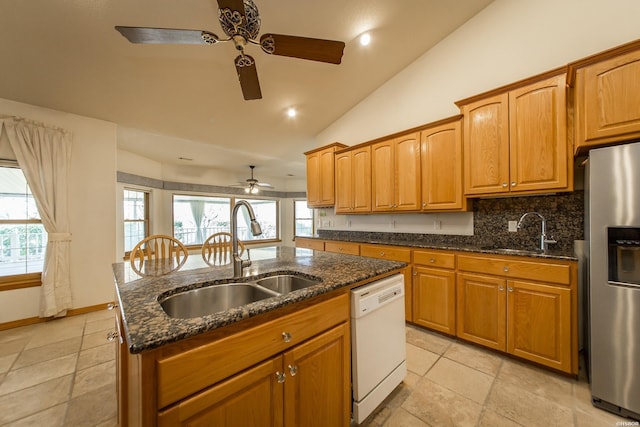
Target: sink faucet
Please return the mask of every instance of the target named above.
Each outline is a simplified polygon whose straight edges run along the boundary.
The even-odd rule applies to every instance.
[[[237,212],[241,206],[245,206],[249,214],[251,231],[253,236],[257,236],[262,234],[261,226],[256,220],[254,212],[250,204],[244,200],[238,200],[233,209],[231,219],[232,247],[232,254],[234,273],[234,278],[242,277],[242,269],[251,265],[251,260],[242,260],[238,253],[238,243],[237,220]]]
[[[517,224],[517,229],[522,228],[523,222],[525,218],[529,215],[537,215],[541,220],[540,250],[547,252],[548,248],[548,243],[557,243],[557,241],[553,239],[547,239],[546,230],[546,219],[542,215],[537,212],[528,212],[523,214],[519,220]]]

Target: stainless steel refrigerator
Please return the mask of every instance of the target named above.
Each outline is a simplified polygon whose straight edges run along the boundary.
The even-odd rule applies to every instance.
[[[623,416],[640,419],[640,141],[617,146],[590,150],[589,155],[586,192],[589,251],[589,362],[592,398],[594,405]]]

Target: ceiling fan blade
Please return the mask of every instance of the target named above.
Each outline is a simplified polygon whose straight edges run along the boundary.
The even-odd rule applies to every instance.
[[[242,91],[245,100],[261,99],[262,97],[256,68],[254,59],[248,55],[240,55],[235,58],[235,65]]]
[[[117,26],[114,28],[132,43],[161,44],[214,44],[219,41],[219,37],[211,32],[200,30],[173,29],[142,27]]]
[[[345,44],[344,42],[311,38],[274,34],[264,34],[260,39],[260,44],[264,52],[271,54],[291,57],[336,64],[340,64]]]

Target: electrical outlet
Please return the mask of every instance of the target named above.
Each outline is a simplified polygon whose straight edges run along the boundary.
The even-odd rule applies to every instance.
[[[433,224],[434,230],[441,230],[442,226],[442,222],[439,220],[434,220]]]
[[[517,232],[517,221],[508,221],[508,231],[511,232]]]

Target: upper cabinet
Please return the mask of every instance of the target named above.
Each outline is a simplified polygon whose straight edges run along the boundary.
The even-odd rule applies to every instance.
[[[576,88],[574,94],[576,151],[585,151],[591,147],[632,140],[640,137],[640,42],[635,42],[602,53],[570,65],[570,84]]]
[[[335,205],[335,190],[334,163],[336,150],[347,147],[345,144],[335,143],[305,153],[306,157],[307,175],[307,203],[309,207],[326,207]]]
[[[435,210],[459,210],[466,209],[467,205],[466,199],[463,194],[462,175],[462,118],[458,116],[446,120],[422,130],[421,135],[421,171],[422,209],[426,211]]]
[[[335,207],[336,213],[362,213],[371,211],[371,147],[367,145],[338,151],[335,156],[336,198],[336,202]]]
[[[416,211],[420,209],[420,132],[413,132],[371,145],[372,185],[372,211],[384,212],[405,211]]]
[[[567,137],[566,74],[558,74],[539,79],[529,79],[489,93],[458,102],[464,117],[464,193],[469,196],[476,196],[509,193],[525,194],[573,190],[573,161]]]

